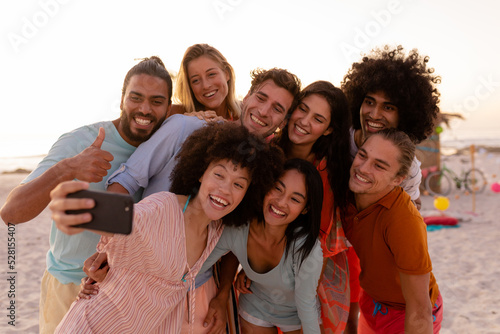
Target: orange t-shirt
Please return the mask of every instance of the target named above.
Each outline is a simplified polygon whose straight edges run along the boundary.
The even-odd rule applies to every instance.
[[[360,260],[361,272],[360,277],[360,285],[374,300],[388,307],[405,310],[405,301],[402,292],[399,274],[419,275],[430,273],[429,293],[432,304],[436,302],[439,292],[435,278],[432,273],[432,264],[428,251],[426,226],[420,214],[412,202],[410,197],[401,187],[397,187],[377,202],[360,212],[358,212],[353,204],[349,209],[345,231],[346,236],[353,246]]]

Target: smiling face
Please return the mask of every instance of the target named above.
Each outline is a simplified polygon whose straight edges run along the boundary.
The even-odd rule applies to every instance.
[[[328,135],[332,132],[332,128],[330,127],[331,115],[331,110],[329,104],[321,95],[313,94],[303,98],[292,114],[288,124],[288,135],[291,142],[295,144],[314,144],[319,137]]]
[[[386,128],[397,128],[399,121],[398,108],[394,103],[390,101],[387,95],[382,91],[372,93],[368,93],[362,103],[360,113],[361,128],[363,132],[363,137],[366,138],[371,134]]]
[[[274,133],[277,128],[284,126],[287,112],[291,107],[295,97],[287,90],[277,85],[271,79],[263,82],[253,93],[249,93],[243,100],[241,122],[251,133],[257,134],[266,137]]]
[[[167,82],[163,79],[145,74],[141,74],[132,76],[124,94],[123,94],[120,106],[121,110],[120,122],[118,126],[118,130],[121,136],[130,144],[136,146],[145,141],[160,127],[165,118],[170,107],[169,103],[168,86]]]
[[[290,170],[286,171],[273,188],[268,192],[264,198],[264,208],[263,210],[265,223],[272,226],[283,226],[285,227],[296,219],[301,213],[305,213],[307,202],[307,193],[305,176],[294,168]]]
[[[402,182],[405,177],[397,175],[401,167],[398,160],[401,153],[397,147],[390,141],[378,135],[374,135],[369,137],[359,150],[355,157],[350,170],[349,188],[355,194],[357,206],[363,209],[379,200]]]
[[[251,177],[247,168],[242,168],[229,160],[225,159],[210,164],[200,179],[200,189],[194,201],[198,202],[208,218],[212,220],[218,220],[234,210],[240,203],[244,197],[251,181]]]
[[[225,112],[225,100],[228,94],[228,86],[229,74],[221,68],[219,64],[208,56],[201,56],[190,61],[187,66],[187,73],[189,81],[189,84],[196,100],[204,106],[208,110]]]

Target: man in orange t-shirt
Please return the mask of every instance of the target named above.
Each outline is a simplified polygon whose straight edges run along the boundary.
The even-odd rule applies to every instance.
[[[360,284],[363,290],[360,300],[360,315],[358,333],[437,333],[441,327],[442,315],[442,301],[436,281],[431,271],[432,266],[427,247],[426,227],[418,211],[411,201],[411,197],[398,186],[405,178],[414,156],[415,146],[406,134],[396,129],[386,129],[370,136],[364,143],[358,152],[351,167],[349,187],[354,196],[355,204],[350,207],[345,227],[346,236],[353,246],[360,260],[361,271]]]

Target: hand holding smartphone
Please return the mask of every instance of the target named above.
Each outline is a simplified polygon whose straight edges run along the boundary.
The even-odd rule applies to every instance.
[[[122,194],[100,191],[81,190],[67,195],[68,198],[90,198],[95,201],[95,205],[92,209],[72,210],[65,211],[68,214],[77,214],[89,212],[93,216],[90,222],[74,226],[86,229],[91,229],[113,233],[126,234],[130,234],[132,231],[133,209],[134,202],[131,196]]]

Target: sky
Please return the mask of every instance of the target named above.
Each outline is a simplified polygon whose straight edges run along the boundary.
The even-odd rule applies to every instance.
[[[2,121],[0,125],[0,157],[45,154],[59,135],[85,124],[118,118],[122,79],[138,58],[156,55],[161,57],[169,70],[177,73],[186,47],[196,43],[209,43],[223,53],[235,69],[237,94],[244,97],[250,85],[250,71],[258,67],[265,68],[278,67],[285,68],[299,76],[304,86],[316,80],[327,80],[338,86],[352,63],[361,60],[361,54],[381,45],[401,45],[407,50],[417,48],[420,53],[430,57],[429,64],[441,78],[441,111],[463,114],[467,121],[452,122],[452,129],[444,129],[443,138],[453,139],[495,136],[500,139],[500,45],[499,41],[500,25],[497,15],[500,10],[500,2],[495,0],[459,1],[375,0],[358,1],[352,0],[198,0],[170,1],[24,0],[20,1],[1,1],[0,9],[0,88]]]

